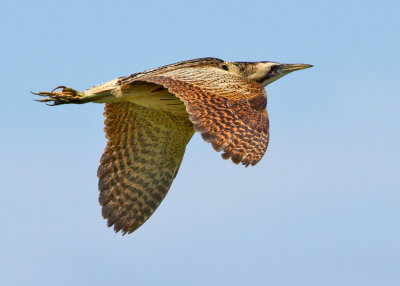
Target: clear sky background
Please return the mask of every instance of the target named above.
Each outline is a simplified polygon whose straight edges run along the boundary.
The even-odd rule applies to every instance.
[[[400,1],[167,1],[70,1],[6,1],[1,7],[0,83],[0,156],[0,273],[1,285],[340,285],[400,285],[400,96],[399,92],[400,46]],[[94,104],[50,107],[34,102],[29,91],[50,90],[60,84],[82,90],[117,77],[178,61],[209,56],[232,61],[273,61],[314,64],[314,68],[293,73],[268,86],[271,139],[267,154],[257,166],[246,168],[224,161],[197,133],[189,143],[181,169],[166,198],[152,217],[135,234],[123,236],[106,227],[98,201],[96,169],[106,143],[103,128],[103,106]]]

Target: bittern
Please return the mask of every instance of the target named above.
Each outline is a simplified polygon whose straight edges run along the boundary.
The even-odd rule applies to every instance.
[[[294,71],[312,67],[306,64],[285,64],[267,61],[257,62],[229,62],[214,58],[202,58],[177,63],[118,78],[81,92],[68,87],[60,86],[50,92],[34,93],[42,97],[39,101],[52,105],[93,103],[105,103],[105,131],[108,141],[98,169],[99,187],[100,194],[99,201],[102,207],[102,216],[108,220],[108,226],[113,226],[116,232],[121,230],[123,234],[133,232],[149,218],[159,205],[167,193],[179,169],[187,144],[195,131],[199,132],[206,142],[210,142],[216,151],[223,151],[222,157],[247,166],[257,164],[267,149],[269,138],[269,121],[266,109],[267,97],[264,87],[276,80]]]

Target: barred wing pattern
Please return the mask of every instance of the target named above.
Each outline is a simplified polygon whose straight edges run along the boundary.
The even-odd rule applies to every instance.
[[[159,205],[167,193],[181,163],[186,146],[194,132],[192,124],[186,116],[177,116],[165,111],[142,107],[133,103],[123,102],[107,103],[105,109],[105,130],[108,141],[105,151],[100,161],[100,166],[98,170],[100,198],[99,198],[104,218],[108,219],[108,227],[113,225],[116,232],[120,230],[124,233],[131,233],[143,224],[152,214]]]
[[[138,78],[122,78],[119,84],[123,87],[135,86],[135,82],[143,82],[155,83],[163,86],[185,103],[187,111],[196,131],[200,132],[204,140],[211,143],[215,150],[224,151],[222,155],[224,159],[231,158],[234,163],[241,163],[246,166],[258,164],[267,149],[269,137],[269,124],[268,115],[266,110],[267,98],[265,90],[260,84],[216,67],[186,67],[179,69],[142,76]]]

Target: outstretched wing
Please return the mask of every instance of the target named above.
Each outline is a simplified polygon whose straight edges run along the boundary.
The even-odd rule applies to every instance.
[[[269,126],[268,115],[266,110],[267,98],[265,90],[260,84],[224,70],[216,66],[199,66],[197,67],[185,67],[172,70],[162,71],[138,77],[136,76],[121,78],[119,84],[122,89],[129,90],[129,86],[133,86],[139,81],[159,84],[166,88],[184,102],[191,121],[196,129],[207,142],[211,142],[216,151],[225,151],[221,156],[225,159],[231,158],[236,163],[240,162],[247,166],[256,164],[262,157],[267,149],[269,137]]]
[[[120,229],[124,233],[131,233],[139,227],[149,218],[159,205],[167,193],[181,163],[186,146],[194,132],[192,124],[186,116],[175,116],[168,112],[149,108],[145,108],[135,104],[126,102],[106,103],[105,112],[105,130],[108,141],[105,151],[100,161],[100,166],[98,170],[100,198],[99,198],[104,218],[108,219],[108,226],[113,226],[117,233]]]

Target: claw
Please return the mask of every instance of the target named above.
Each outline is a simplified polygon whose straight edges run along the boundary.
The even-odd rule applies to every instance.
[[[66,89],[68,87],[64,86],[57,86],[57,87],[53,89],[51,93],[52,93],[56,90],[58,89],[62,89],[63,92],[65,88]]]
[[[35,92],[30,91],[30,93],[35,95],[44,96],[43,94],[46,93],[41,91],[36,93]]]
[[[30,91],[32,94],[40,96],[49,96],[53,94],[53,92],[45,92],[41,91],[36,93],[31,91]]]
[[[45,103],[48,106],[53,106],[58,105],[61,103],[57,104],[51,99],[47,98],[48,99],[44,98],[42,99],[33,99],[34,101],[39,102]],[[52,103],[47,103],[50,102],[53,101]]]
[[[65,86],[58,86],[55,88],[50,92],[42,91],[36,93],[31,91],[31,93],[38,96],[43,97],[43,98],[34,101],[40,102],[43,102],[50,106],[72,103],[78,104],[84,102],[81,102],[83,95],[77,91],[71,88],[69,88]],[[50,105],[45,102],[52,102]],[[60,92],[56,90],[61,89]]]

